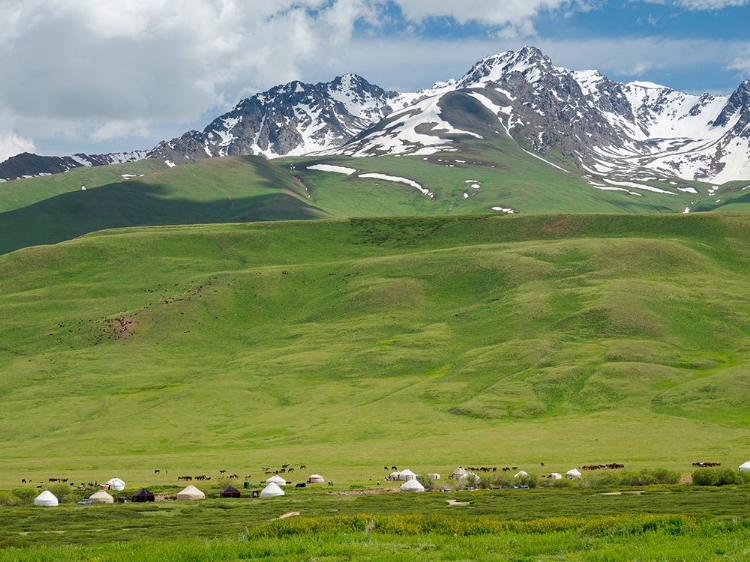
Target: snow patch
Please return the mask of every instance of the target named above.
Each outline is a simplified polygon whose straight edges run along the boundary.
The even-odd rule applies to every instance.
[[[406,184],[415,188],[425,195],[432,197],[434,196],[431,192],[423,187],[418,183],[412,180],[406,178],[377,173],[367,173],[365,174],[360,174],[358,177],[366,179],[378,179],[386,181]]]
[[[306,170],[314,170],[319,171],[336,173],[348,175],[352,175],[358,171],[356,169],[340,166],[331,165],[323,164],[318,164],[316,165],[308,166]]]

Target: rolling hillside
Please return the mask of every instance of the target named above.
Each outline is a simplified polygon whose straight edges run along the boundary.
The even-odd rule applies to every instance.
[[[0,184],[0,253],[5,253],[29,246],[55,243],[98,230],[132,226],[176,225],[362,216],[433,216],[481,213],[567,213],[680,212],[700,197],[686,192],[676,195],[647,192],[604,191],[593,188],[578,174],[524,152],[512,139],[496,136],[479,139],[459,135],[452,140],[463,148],[460,155],[448,152],[427,156],[350,158],[342,156],[269,160],[255,156],[215,158],[168,169],[152,159],[123,165],[79,169],[67,173]],[[486,132],[481,120],[459,108],[466,100],[456,95],[455,123]],[[310,169],[320,164],[348,168],[351,175]]]
[[[467,462],[563,465],[616,460],[632,465],[683,467],[703,457],[733,463],[747,455],[748,350],[750,345],[747,217],[736,215],[656,216],[557,216],[398,218],[127,229],[103,232],[54,246],[27,248],[0,258],[0,408],[5,439],[0,444],[0,485],[26,474],[109,472],[117,468],[121,476],[148,474],[154,466],[186,470],[303,461],[353,473],[388,463],[446,467]]]

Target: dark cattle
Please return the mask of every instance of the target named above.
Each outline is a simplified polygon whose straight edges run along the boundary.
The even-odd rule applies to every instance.
[[[289,467],[291,468],[288,468],[288,473],[294,472],[295,469],[293,467]]]
[[[298,488],[304,488],[306,487],[306,483],[297,483],[295,487]]]
[[[228,471],[221,469],[223,470],[219,470],[220,474],[224,474]]]
[[[693,467],[717,467],[721,466],[721,462],[704,461],[700,461],[702,462],[694,462],[692,463]]]
[[[22,479],[21,482],[25,484],[26,483],[26,479]]]
[[[391,470],[395,471],[398,470],[396,466],[393,466],[392,465]]]
[[[308,467],[304,464],[303,464],[301,465],[300,465],[299,469],[302,470],[306,469]]]
[[[160,469],[155,469],[154,472],[154,474],[158,474],[160,473]]]
[[[277,473],[282,474],[286,472],[286,469],[285,468],[281,468]]]
[[[227,477],[230,479],[238,479],[239,477],[239,475],[237,474],[232,474]]]

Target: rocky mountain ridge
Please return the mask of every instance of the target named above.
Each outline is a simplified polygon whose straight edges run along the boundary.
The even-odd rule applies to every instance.
[[[463,77],[436,84],[433,88],[413,93],[389,92],[351,73],[327,83],[307,84],[296,81],[240,101],[233,109],[211,122],[203,131],[189,131],[173,140],[161,142],[147,153],[136,152],[137,157],[157,158],[170,166],[206,158],[234,155],[260,155],[270,158],[316,154],[359,156],[396,155],[425,155],[443,151],[461,151],[465,141],[480,141],[493,134],[511,136],[522,148],[570,170],[579,170],[596,188],[627,191],[635,187],[671,194],[672,188],[644,188],[643,182],[676,178],[720,184],[731,180],[750,179],[750,81],[744,81],[731,96],[690,95],[648,82],[622,83],[610,80],[597,71],[574,71],[554,66],[549,58],[533,46],[494,55],[477,62]],[[97,158],[80,155],[40,163],[27,155],[20,160],[44,173],[82,165],[97,165]],[[16,164],[16,177],[35,174]],[[7,176],[7,162],[0,165],[0,178]]]

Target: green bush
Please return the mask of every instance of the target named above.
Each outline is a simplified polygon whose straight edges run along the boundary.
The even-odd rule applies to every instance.
[[[719,486],[744,484],[750,482],[750,475],[733,470],[729,468],[700,468],[693,472],[692,479],[694,485],[703,486]]]

